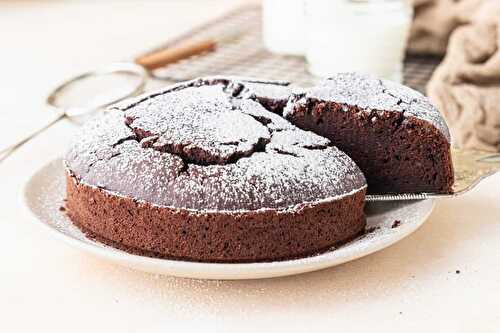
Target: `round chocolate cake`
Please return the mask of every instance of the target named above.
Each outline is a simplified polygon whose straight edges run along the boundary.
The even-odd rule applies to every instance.
[[[72,221],[90,236],[111,245],[134,253],[158,257],[211,262],[243,262],[268,261],[307,256],[343,243],[362,233],[366,224],[363,210],[366,187],[365,177],[355,163],[326,138],[300,129],[273,112],[281,112],[288,100],[287,85],[242,81],[233,81],[220,78],[187,82],[134,100],[115,109],[86,125],[65,157],[67,176],[67,212]]]
[[[67,182],[67,212],[72,221],[91,237],[129,252],[158,257],[211,262],[247,262],[279,260],[307,256],[346,242],[362,232],[365,225],[363,210],[367,181],[369,193],[451,192],[453,179],[448,128],[440,114],[423,95],[409,88],[365,75],[344,72],[308,89],[291,89],[287,83],[217,77],[193,80],[126,102],[86,126],[66,156]]]

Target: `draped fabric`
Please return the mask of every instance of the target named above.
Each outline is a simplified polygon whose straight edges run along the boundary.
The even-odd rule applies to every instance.
[[[445,53],[449,38],[455,28],[463,24],[469,22],[471,16],[481,3],[489,0],[413,0],[414,12],[414,18],[410,33],[408,48],[410,54],[442,55]]]
[[[483,0],[481,4],[469,15],[468,22],[461,25],[453,31],[450,38],[445,57],[434,73],[427,87],[427,92],[430,97],[444,115],[450,128],[454,143],[459,146],[492,151],[500,151],[500,0]]]

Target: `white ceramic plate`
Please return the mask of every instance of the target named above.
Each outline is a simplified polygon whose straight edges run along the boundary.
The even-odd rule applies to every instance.
[[[202,263],[174,260],[158,259],[130,254],[89,239],[77,228],[73,224],[59,208],[63,205],[63,200],[65,196],[65,179],[61,160],[57,159],[37,171],[28,182],[25,189],[25,202],[40,223],[55,236],[72,245],[96,256],[121,265],[148,272],[183,277],[210,279],[245,279],[266,278],[290,275],[313,271],[341,264],[367,255],[385,248],[407,236],[423,224],[433,209],[434,204],[433,200],[403,202],[383,202],[368,204],[367,209],[367,227],[370,232],[338,248],[315,256],[292,260],[262,263],[229,264],[213,263]],[[398,227],[393,226],[395,221],[401,221]]]

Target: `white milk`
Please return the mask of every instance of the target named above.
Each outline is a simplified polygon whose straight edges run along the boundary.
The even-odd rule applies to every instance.
[[[263,14],[262,12],[263,37],[263,41],[266,48],[271,52],[280,54],[303,55],[305,51],[304,5],[304,0],[263,0],[262,4]]]
[[[307,33],[307,47],[306,56],[309,66],[309,71],[314,75],[321,77],[326,77],[338,72],[352,71],[370,73],[376,76],[400,82],[402,81],[402,69],[407,39],[412,17],[412,7],[404,0],[305,0],[305,9]]]

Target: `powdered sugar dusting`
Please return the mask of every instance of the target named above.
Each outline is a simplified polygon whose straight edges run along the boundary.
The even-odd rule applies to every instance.
[[[236,211],[247,210],[300,208],[301,204],[338,198],[355,193],[367,185],[361,172],[351,159],[330,144],[329,140],[309,132],[298,129],[282,118],[266,109],[255,100],[242,97],[226,83],[212,82],[207,85],[194,81],[140,99],[108,114],[86,126],[67,156],[67,165],[80,181],[122,195],[149,202],[156,205],[205,211],[212,210]]]
[[[258,121],[242,112],[234,112],[236,107],[222,90],[222,86],[205,86],[201,87],[190,87],[174,93],[160,95],[154,99],[154,103],[142,103],[125,111],[125,117],[130,120],[128,125],[137,133],[140,138],[155,136],[156,140],[152,145],[154,149],[165,152],[175,153],[183,156],[186,160],[202,164],[225,164],[238,157],[250,155],[259,143],[270,140],[269,130]],[[244,103],[239,109],[244,110],[248,109]]]

